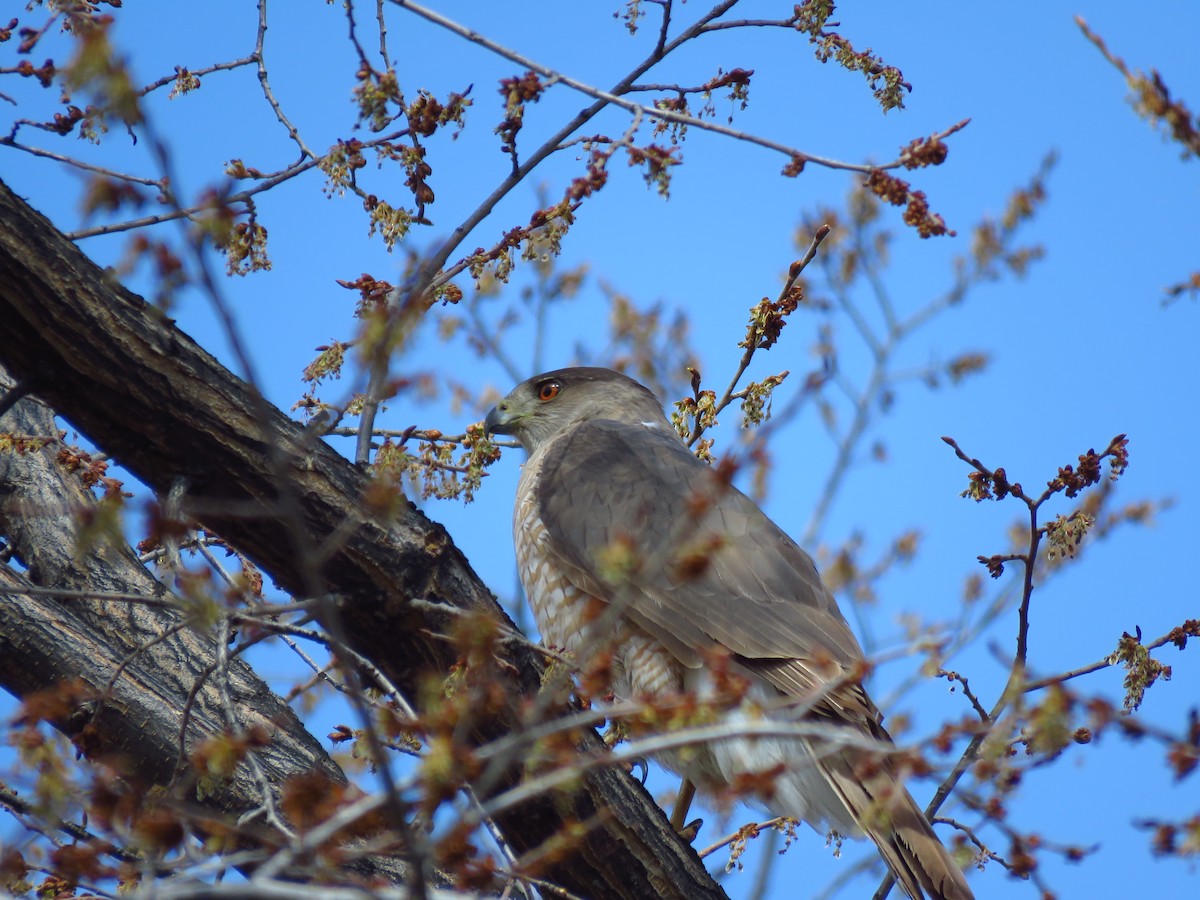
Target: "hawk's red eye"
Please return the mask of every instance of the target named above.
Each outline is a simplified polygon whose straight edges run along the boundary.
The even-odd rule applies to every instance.
[[[540,385],[538,392],[538,396],[539,400],[544,402],[554,399],[558,394],[560,390],[560,384],[556,381],[548,381]]]

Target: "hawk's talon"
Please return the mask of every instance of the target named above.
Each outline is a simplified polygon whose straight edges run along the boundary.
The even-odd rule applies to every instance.
[[[703,824],[704,819],[698,818],[693,820],[681,829],[677,830],[680,837],[690,843],[694,842]]]
[[[648,778],[648,765],[645,759],[640,757],[629,761],[627,772],[631,777],[635,777],[634,772],[639,768],[641,769],[640,784],[644,787]]]

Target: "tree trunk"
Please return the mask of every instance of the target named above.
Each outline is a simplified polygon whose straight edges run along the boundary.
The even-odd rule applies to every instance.
[[[442,638],[450,618],[408,601],[412,598],[488,613],[512,625],[443,529],[410,504],[388,523],[366,513],[369,477],[262,399],[255,389],[231,374],[159,313],[108,277],[44,219],[0,184],[0,362],[105,452],[161,495],[183,488],[185,512],[250,558],[282,587],[300,597],[333,598],[321,607],[322,624],[369,660],[412,698],[425,675],[446,676],[458,654]],[[645,790],[623,772],[600,769],[550,797],[538,797],[497,817],[497,824],[516,853],[534,850],[580,821],[593,824],[569,855],[548,860],[543,876],[580,896],[591,898],[724,897],[688,844],[678,838]],[[530,648],[508,641],[499,645],[509,702],[499,710],[480,710],[469,723],[470,739],[479,745],[521,728],[519,704],[540,688],[542,662]],[[520,774],[514,770],[491,791],[510,785]],[[602,746],[593,731],[584,740],[590,750]]]

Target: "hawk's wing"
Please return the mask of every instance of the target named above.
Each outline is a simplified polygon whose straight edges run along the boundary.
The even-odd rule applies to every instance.
[[[685,666],[699,666],[703,649],[726,647],[787,694],[800,697],[825,680],[815,671],[827,660],[848,668],[863,659],[861,649],[809,556],[749,499],[694,456],[674,434],[662,428],[595,419],[563,434],[546,447],[536,490],[538,510],[549,537],[549,548],[579,587],[596,596],[626,604],[624,613],[664,644]],[[843,702],[874,719],[875,709],[855,685]],[[611,563],[622,543],[632,548],[634,571],[625,575]]]

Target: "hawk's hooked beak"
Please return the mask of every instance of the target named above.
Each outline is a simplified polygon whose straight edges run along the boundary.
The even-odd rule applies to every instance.
[[[488,413],[484,421],[485,432],[488,436],[501,435],[513,435],[527,452],[532,452],[530,428],[536,424],[536,417],[526,406],[528,401],[523,397],[510,395],[500,400]]]
[[[512,430],[508,427],[511,419],[506,403],[503,401],[489,410],[484,421],[485,433],[489,436],[497,434],[510,434]]]

